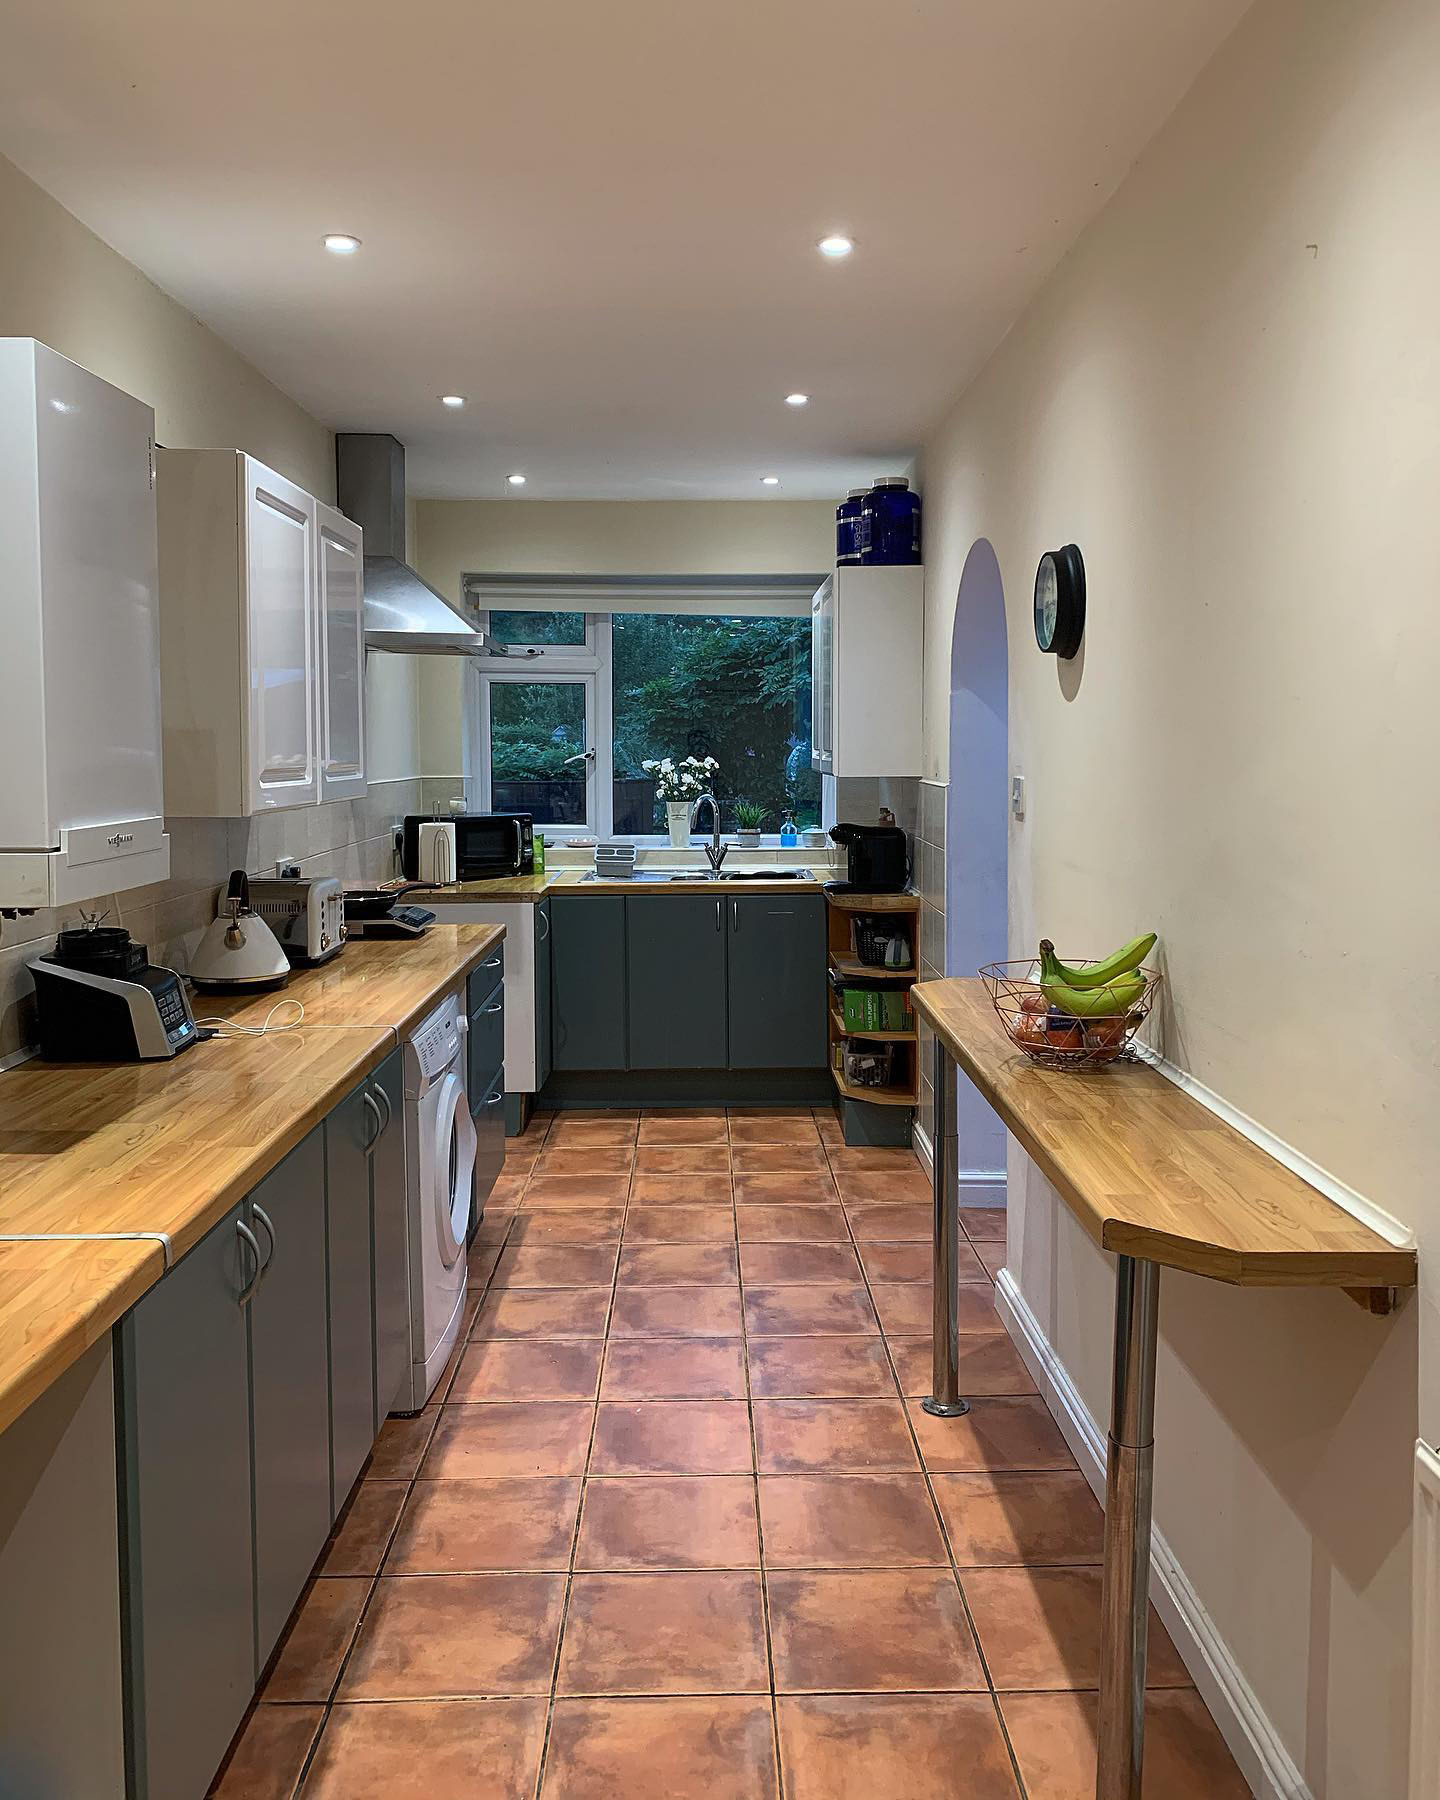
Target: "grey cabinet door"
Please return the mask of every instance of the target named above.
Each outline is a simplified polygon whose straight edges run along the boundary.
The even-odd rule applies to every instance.
[[[729,952],[729,1064],[736,1068],[824,1068],[827,1056],[825,903],[822,895],[774,895],[728,896]]]
[[[504,1015],[505,984],[499,982],[492,991],[480,998],[470,1008],[467,1052],[467,1092],[473,1112],[479,1105],[483,1096],[503,1073],[505,1020]]]
[[[711,895],[672,895],[627,896],[628,1030],[629,1066],[633,1069],[724,1068],[727,1057],[725,899]]]
[[[336,1517],[373,1445],[376,1424],[372,1284],[371,1153],[383,1123],[383,1113],[368,1080],[333,1108],[324,1122],[330,1409],[331,1517]]]
[[[249,1203],[262,1244],[270,1232],[273,1243],[257,1293],[249,1306],[254,1476],[257,1669],[265,1664],[327,1538],[331,1523],[324,1162],[323,1127],[316,1127],[252,1193]]]
[[[536,1056],[536,1092],[540,1090],[549,1078],[553,1065],[553,1044],[551,935],[552,927],[550,902],[547,898],[539,904],[536,911],[535,955],[535,1016],[537,1037]]]
[[[237,1230],[244,1208],[235,1208],[117,1326],[122,1582],[128,1694],[127,1755],[131,1800],[190,1800],[205,1792],[254,1691],[254,1664],[250,1413],[244,1292],[259,1263]]]
[[[375,1417],[378,1428],[393,1407],[410,1365],[410,1329],[403,1051],[395,1050],[370,1079],[385,1118],[371,1155],[373,1246],[373,1305],[375,1356]]]
[[[506,1152],[505,1133],[505,1095],[502,1074],[497,1074],[490,1088],[472,1104],[472,1116],[477,1142],[475,1165],[475,1216],[477,1220],[482,1216],[495,1182],[503,1170]]]
[[[553,1063],[557,1070],[610,1070],[626,1068],[625,897],[598,894],[579,896],[554,895],[551,904]]]

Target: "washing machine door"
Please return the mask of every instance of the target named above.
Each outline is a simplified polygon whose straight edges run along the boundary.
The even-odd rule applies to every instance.
[[[432,1173],[438,1245],[443,1262],[448,1269],[464,1251],[471,1204],[477,1141],[463,1079],[453,1070],[442,1078],[436,1099],[435,1134],[436,1153]]]

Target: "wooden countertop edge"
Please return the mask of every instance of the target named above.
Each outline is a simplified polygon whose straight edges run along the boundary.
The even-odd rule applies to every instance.
[[[1079,1187],[1049,1146],[1040,1141],[998,1088],[985,1061],[955,1035],[935,1002],[933,990],[951,982],[918,983],[910,989],[912,1004],[1057,1191],[1090,1237],[1107,1251],[1153,1261],[1170,1268],[1237,1286],[1333,1286],[1345,1289],[1406,1288],[1418,1282],[1418,1254],[1412,1247],[1391,1245],[1318,1189],[1310,1190],[1347,1228],[1371,1238],[1374,1248],[1351,1246],[1334,1250],[1252,1251],[1146,1225],[1106,1211],[1104,1203]],[[1175,1087],[1176,1102],[1193,1106],[1214,1128],[1236,1137],[1255,1158],[1273,1161],[1265,1151]]]

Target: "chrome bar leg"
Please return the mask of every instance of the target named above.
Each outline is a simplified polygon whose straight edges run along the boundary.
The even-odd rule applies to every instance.
[[[1154,1418],[1160,1265],[1122,1255],[1117,1262],[1112,1408],[1108,1446],[1100,1655],[1100,1686],[1096,1800],[1141,1800],[1153,1488]]]
[[[958,1268],[960,1233],[955,1100],[955,1064],[937,1034],[933,1051],[934,1125],[932,1146],[934,1211],[932,1286],[932,1395],[922,1400],[923,1409],[934,1416],[955,1417],[969,1412],[969,1402],[959,1394],[958,1351]]]

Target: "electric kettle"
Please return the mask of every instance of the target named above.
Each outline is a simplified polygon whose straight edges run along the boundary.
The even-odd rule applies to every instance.
[[[227,887],[219,899],[216,920],[208,926],[190,962],[190,980],[201,991],[255,991],[283,986],[291,970],[287,956],[268,925],[250,909],[249,879],[243,870],[232,871]]]

